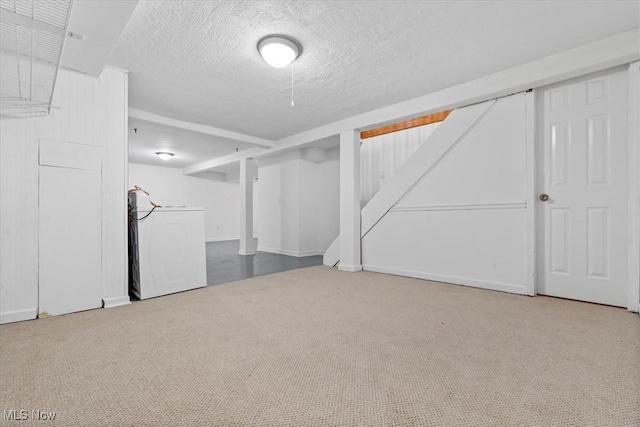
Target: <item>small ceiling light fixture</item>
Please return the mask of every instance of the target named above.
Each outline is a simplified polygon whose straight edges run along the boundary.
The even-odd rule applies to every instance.
[[[258,43],[258,50],[266,62],[273,67],[278,68],[282,68],[287,66],[299,56],[302,50],[301,45],[294,39],[290,37],[281,35],[270,35],[261,39]]]
[[[173,153],[162,151],[164,152],[156,152],[155,154],[161,159],[166,161],[167,160],[171,159],[174,155]]]

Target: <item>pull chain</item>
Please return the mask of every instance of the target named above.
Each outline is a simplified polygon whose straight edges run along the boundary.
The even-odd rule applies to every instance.
[[[291,107],[294,107],[294,78],[293,61],[291,64]]]

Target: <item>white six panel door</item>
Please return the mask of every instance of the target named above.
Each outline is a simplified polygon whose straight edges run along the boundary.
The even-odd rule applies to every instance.
[[[539,96],[538,193],[548,195],[548,201],[538,200],[539,235],[538,248],[538,293],[542,294],[619,306],[627,306],[627,246],[628,240],[627,213],[627,70],[613,70],[569,81],[542,89]]]

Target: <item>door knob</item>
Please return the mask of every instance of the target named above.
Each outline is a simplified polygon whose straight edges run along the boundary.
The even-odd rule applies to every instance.
[[[549,195],[544,193],[540,195],[539,198],[541,201],[546,202],[548,199],[549,201]]]

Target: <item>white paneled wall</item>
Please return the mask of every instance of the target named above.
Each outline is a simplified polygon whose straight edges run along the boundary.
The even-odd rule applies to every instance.
[[[424,141],[430,136],[440,123],[435,123],[423,126],[378,136],[363,140],[361,147],[361,205],[365,206],[368,202],[395,173],[413,154]]]
[[[1,119],[0,125],[0,319],[2,323],[33,318],[37,315],[38,289],[38,228],[38,143],[37,136],[33,134],[33,122],[40,122],[44,119],[19,119],[11,120]]]
[[[163,206],[180,206],[203,207],[205,218],[205,241],[235,240],[239,238],[240,192],[240,185],[236,183],[217,181],[196,176],[185,176],[180,169],[129,163],[129,188],[137,185],[150,193],[150,198],[156,203]]]
[[[103,219],[102,232],[102,272],[101,295],[107,306],[128,302],[126,267],[126,192],[128,75],[122,71],[106,68],[99,79],[65,70],[60,71],[53,99],[53,108],[48,116],[25,118],[1,118],[0,150],[0,323],[36,318],[38,310],[38,139],[76,142],[103,147],[102,192]]]

